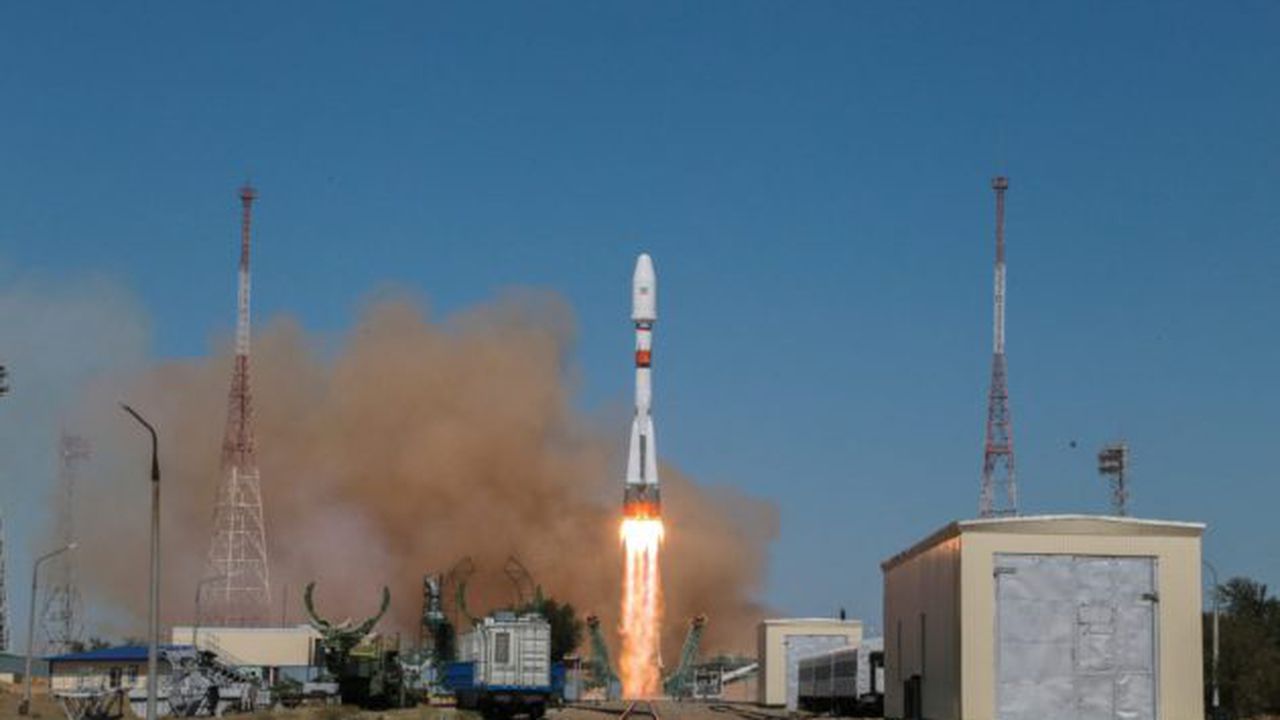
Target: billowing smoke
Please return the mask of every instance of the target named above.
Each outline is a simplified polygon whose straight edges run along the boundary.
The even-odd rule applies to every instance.
[[[314,578],[321,615],[354,616],[374,612],[382,584],[392,588],[391,628],[415,637],[424,572],[445,572],[465,556],[476,564],[468,599],[473,613],[512,603],[516,592],[501,568],[509,555],[519,558],[546,593],[600,616],[608,629],[617,625],[621,563],[618,535],[623,418],[605,423],[576,411],[568,363],[573,337],[571,312],[554,296],[522,292],[442,322],[433,321],[410,299],[382,300],[371,305],[353,329],[340,341],[310,335],[289,319],[276,319],[254,336],[252,369],[258,449],[268,526],[275,620],[302,621],[301,588]],[[146,436],[120,413],[114,401],[124,397],[155,422],[162,434],[164,621],[188,622],[193,614],[194,588],[204,569],[231,369],[230,346],[208,358],[170,363],[94,385],[77,419],[108,452],[95,455],[94,478],[82,494],[81,561],[92,598],[141,615],[145,606]],[[663,468],[666,539],[663,555],[666,619],[664,656],[672,663],[689,617],[706,612],[710,620],[704,646],[711,651],[751,651],[768,544],[777,530],[774,508],[731,489],[701,487],[672,468]]]

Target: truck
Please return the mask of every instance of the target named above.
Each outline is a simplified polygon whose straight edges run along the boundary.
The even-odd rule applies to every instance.
[[[536,614],[518,615],[504,612],[485,617],[468,633],[463,635],[459,643],[459,660],[446,665],[444,684],[453,692],[458,708],[478,711],[488,720],[504,720],[518,714],[525,714],[532,720],[538,720],[544,716],[553,693],[550,648],[550,625],[543,616]]]

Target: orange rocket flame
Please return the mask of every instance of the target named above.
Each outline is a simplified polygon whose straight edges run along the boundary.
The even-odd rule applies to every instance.
[[[620,671],[624,698],[652,698],[659,695],[661,686],[659,641],[662,605],[659,566],[659,550],[664,532],[662,520],[652,516],[628,514],[621,524],[620,532],[625,556],[625,567],[622,612]]]

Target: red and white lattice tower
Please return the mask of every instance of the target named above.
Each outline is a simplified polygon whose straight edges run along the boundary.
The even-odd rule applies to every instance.
[[[255,457],[249,363],[250,353],[250,237],[252,204],[258,195],[247,183],[239,192],[242,205],[238,306],[234,367],[221,460],[221,478],[214,514],[214,528],[208,559],[210,575],[215,578],[205,590],[204,603],[208,618],[215,623],[228,626],[257,624],[266,621],[270,606],[269,568],[260,479]]]
[[[996,246],[994,300],[994,341],[992,370],[986,426],[980,505],[980,517],[1016,515],[1018,506],[1013,443],[1012,417],[1010,409],[1005,350],[1005,297],[1006,275],[1004,225],[1005,193],[1009,185],[1007,177],[999,176],[991,181],[996,197]]]

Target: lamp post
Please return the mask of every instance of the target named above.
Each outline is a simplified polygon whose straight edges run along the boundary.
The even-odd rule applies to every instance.
[[[196,588],[194,622],[192,630],[192,647],[198,651],[198,646],[197,642],[198,630],[202,620],[202,608],[201,601],[203,588],[207,585],[226,578],[226,574],[206,577],[198,581]]]
[[[159,520],[160,484],[160,471],[158,461],[158,440],[155,428],[129,405],[122,403],[121,407],[150,433],[152,447],[151,460],[151,475],[150,577],[148,663],[146,715],[145,720],[156,720],[158,657],[159,615],[159,577],[160,569],[159,546],[160,525]]]
[[[1213,607],[1212,670],[1211,674],[1212,692],[1212,717],[1216,720],[1219,716],[1220,707],[1219,688],[1219,627],[1220,605],[1220,588],[1218,574],[1215,567],[1208,560],[1202,560],[1203,565],[1209,570],[1213,580]]]
[[[77,543],[73,542],[67,545],[38,557],[33,565],[28,625],[26,656],[25,662],[23,699],[19,707],[19,715],[29,715],[32,693],[32,679],[33,645],[35,630],[36,598],[38,590],[38,577],[40,566],[45,562],[77,547]]]

